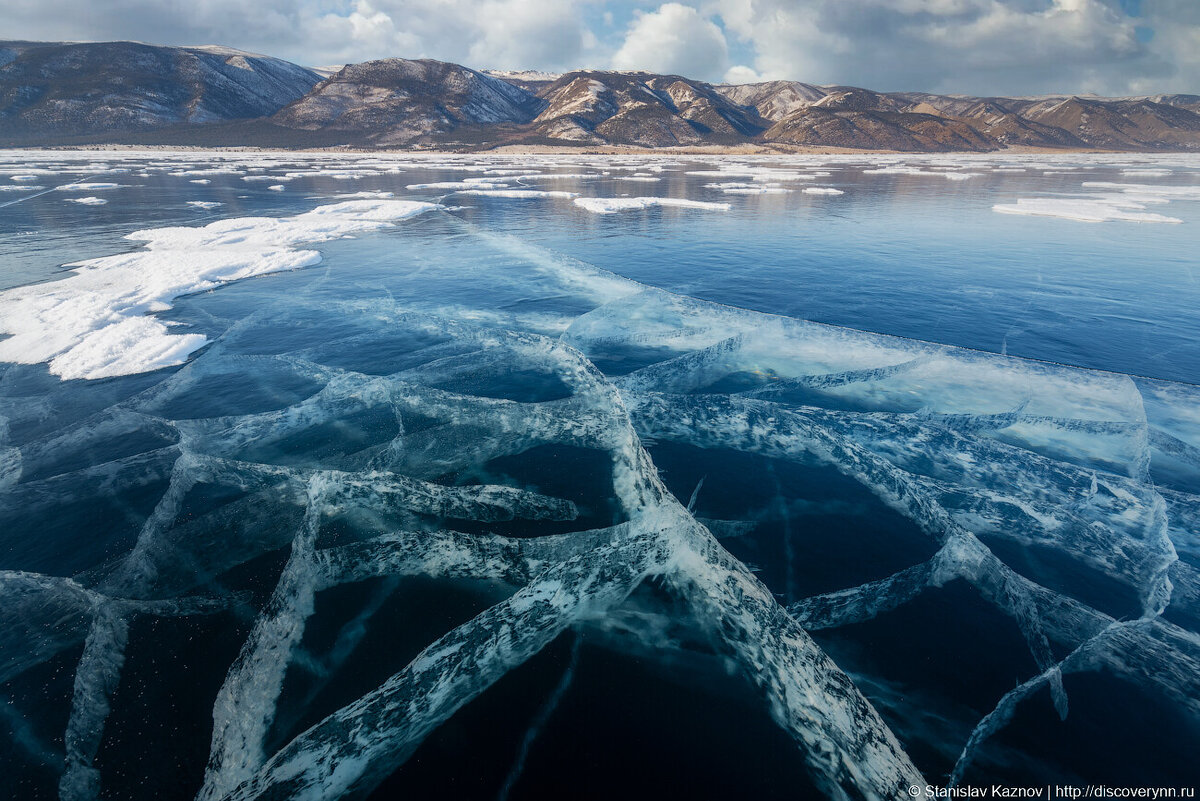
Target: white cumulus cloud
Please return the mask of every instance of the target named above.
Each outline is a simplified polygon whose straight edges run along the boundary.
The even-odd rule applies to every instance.
[[[1200,91],[1200,0],[1141,0],[1140,5],[1117,0],[683,0],[662,4],[654,0],[408,0],[191,0],[187,3],[158,0],[112,0],[91,4],[70,0],[4,0],[4,37],[63,41],[129,39],[161,44],[221,44],[277,56],[306,65],[339,64],[393,56],[447,60],[476,68],[563,70],[585,67],[640,69],[713,81],[746,82],[771,78],[857,85],[883,90],[913,90],[983,94],[1093,93],[1113,95]]]
[[[693,7],[674,2],[663,4],[653,12],[637,14],[628,31],[621,47],[612,57],[613,68],[625,70],[640,70],[668,74],[676,74],[703,80],[720,80],[729,66],[728,47],[722,30],[712,21],[704,17]]]
[[[1179,92],[1195,86],[1200,75],[1189,63],[1188,29],[1194,36],[1200,27],[1173,25],[1153,12],[1137,19],[1126,14],[1117,0],[753,0],[712,0],[705,7],[709,13],[720,15],[728,32],[754,51],[753,69],[768,78],[794,78],[811,82],[850,84],[885,90],[915,90],[985,94],[1019,94],[1051,92],[1125,94],[1153,85]],[[1146,11],[1171,0],[1148,0]],[[1177,20],[1186,15],[1178,9],[1169,15]]]

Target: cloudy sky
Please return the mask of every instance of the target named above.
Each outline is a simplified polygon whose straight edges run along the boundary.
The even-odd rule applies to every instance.
[[[857,85],[883,90],[916,90],[980,94],[1089,93],[1113,95],[1176,92],[1200,93],[1200,0],[690,0],[664,3],[629,0],[111,0],[89,4],[74,0],[5,0],[5,37],[44,40],[132,39],[163,44],[224,44],[316,66],[392,56],[437,58],[480,68],[562,70],[580,67],[642,69],[714,81],[745,82],[774,79]]]

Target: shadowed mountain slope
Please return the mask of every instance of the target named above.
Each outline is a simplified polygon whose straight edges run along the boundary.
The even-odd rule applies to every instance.
[[[0,144],[20,146],[111,143],[220,146],[315,147],[487,148],[510,144],[592,147],[614,145],[652,148],[750,145],[779,150],[816,147],[917,152],[981,152],[1009,147],[1072,148],[1136,151],[1200,151],[1200,95],[1175,94],[1113,99],[1073,96],[979,97],[908,92],[883,93],[860,87],[817,85],[783,80],[741,85],[713,85],[678,75],[590,70],[560,74],[477,70],[448,62],[391,58],[316,70],[273,58],[219,47],[163,47],[131,42],[89,43],[0,42]]]

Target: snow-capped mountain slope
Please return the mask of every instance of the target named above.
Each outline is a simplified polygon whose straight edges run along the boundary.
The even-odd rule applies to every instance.
[[[828,94],[829,88],[793,81],[773,81],[761,83],[715,86],[714,90],[737,105],[753,107],[762,118],[775,122],[798,109],[812,104]]]
[[[1031,103],[1021,110],[1022,116],[1035,122],[1069,131],[1090,146],[1109,149],[1160,149],[1195,148],[1200,134],[1200,115],[1188,109],[1142,99],[1104,101],[1089,98],[1071,97],[1064,100],[1042,100]]]
[[[1121,98],[1062,96],[980,97],[909,92],[880,92],[854,86],[823,86],[783,80],[741,85],[714,85],[677,75],[591,70],[555,74],[529,71],[480,71],[448,62],[394,58],[310,70],[282,60],[217,46],[163,47],[133,42],[44,43],[0,41],[0,145],[36,145],[110,142],[281,147],[319,146],[485,148],[509,144],[664,147],[758,145],[774,149],[817,147],[912,151],[987,151],[1006,147],[1089,148],[1135,151],[1200,151],[1200,96],[1179,94]]]
[[[394,58],[348,65],[315,87],[312,92],[283,109],[271,119],[276,125],[307,130],[339,130],[361,134],[376,142],[390,144],[410,141],[420,137],[449,132],[463,126],[524,123],[532,120],[543,104],[532,94],[509,83],[458,65],[428,59],[414,60]]]
[[[813,145],[863,149],[882,149],[924,152],[960,151],[988,151],[996,148],[996,141],[980,133],[963,121],[926,114],[883,111],[829,109],[815,106],[796,110],[772,126],[764,135],[766,140],[799,145]]]
[[[0,132],[10,137],[32,139],[48,135],[84,136],[112,131],[139,131],[183,123],[204,123],[264,117],[307,93],[321,79],[315,72],[282,60],[222,47],[164,47],[133,42],[73,43],[0,42]]]
[[[725,143],[745,140],[756,135],[766,127],[754,112],[733,104],[707,84],[675,76],[662,76],[645,73],[581,71],[566,74],[539,92],[547,105],[534,121],[536,132],[550,139],[656,146],[690,145],[708,142]]]

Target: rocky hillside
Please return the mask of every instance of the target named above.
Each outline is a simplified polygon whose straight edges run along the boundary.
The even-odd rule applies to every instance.
[[[906,93],[894,95],[909,102],[908,109],[920,104],[931,107],[940,113],[966,121],[1004,145],[1027,145],[1051,147],[1088,147],[1113,150],[1200,150],[1200,97],[1192,95],[1161,95],[1149,97],[1111,99],[1092,97],[1063,96],[1010,98],[983,98]]]
[[[630,73],[586,71],[567,73],[540,90],[539,96],[547,105],[533,121],[531,133],[536,137],[593,144],[627,144],[653,147],[707,144],[734,144],[753,138],[767,127],[756,112],[731,102],[707,84],[688,80],[679,76],[662,76],[645,73]]]
[[[997,149],[997,140],[983,134],[965,122],[929,114],[886,111],[825,109],[816,105],[796,110],[782,119],[765,132],[763,138],[768,141],[788,144],[863,149],[879,149],[928,152],[967,151],[981,152]]]
[[[996,97],[878,92],[863,88],[776,81],[742,85],[713,85],[676,75],[588,70],[557,74],[476,70],[448,62],[395,58],[314,70],[271,58],[218,47],[163,47],[127,42],[81,44],[0,42],[0,145],[43,145],[111,142],[214,145],[486,148],[516,143],[580,146],[624,145],[646,147],[758,145],[769,149],[816,147],[911,151],[988,151],[1013,146],[1141,151],[1200,151],[1200,96],[1179,94],[1110,99],[1086,96]]]
[[[774,122],[779,120],[798,109],[812,104],[828,95],[828,89],[795,81],[773,81],[763,83],[716,86],[715,90],[731,101],[744,107],[752,107],[762,118]]]
[[[81,137],[150,130],[181,124],[199,124],[266,117],[309,92],[321,78],[313,71],[282,60],[221,47],[163,47],[131,42],[91,43],[41,43],[0,41],[0,139],[16,142],[38,142],[67,135]]]
[[[280,127],[310,131],[341,131],[359,141],[382,146],[401,145],[444,135],[465,127],[528,123],[546,104],[528,91],[501,80],[458,65],[426,59],[414,60],[395,58],[345,66],[302,97],[273,115],[270,122]]]

